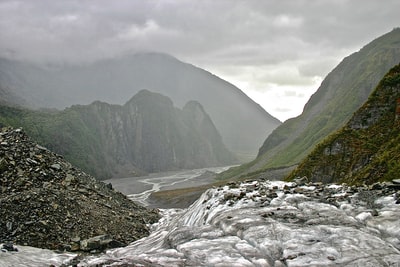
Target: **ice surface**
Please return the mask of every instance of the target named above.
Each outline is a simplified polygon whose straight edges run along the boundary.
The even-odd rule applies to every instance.
[[[163,218],[153,226],[151,235],[135,242],[126,247],[107,251],[105,254],[90,256],[80,260],[79,266],[126,266],[130,264],[137,266],[366,266],[400,266],[400,205],[396,204],[393,196],[380,197],[372,204],[357,198],[358,194],[349,194],[344,186],[332,186],[322,189],[317,186],[296,187],[291,183],[265,181],[243,183],[232,188],[228,186],[208,190],[189,208],[182,210],[162,210]],[[49,254],[42,257],[43,266],[49,266],[51,256],[56,265],[68,259],[69,254],[56,255]],[[12,257],[15,262],[22,261],[25,253],[21,252],[0,258],[0,265]],[[40,260],[39,252],[32,251],[36,258]],[[28,265],[11,265],[15,266],[30,266]]]
[[[14,267],[45,266],[51,266],[49,265],[59,266],[70,263],[72,259],[76,258],[76,254],[70,253],[56,253],[50,250],[36,248],[25,246],[16,246],[19,252],[8,252],[0,251],[0,266],[3,267],[16,266]]]

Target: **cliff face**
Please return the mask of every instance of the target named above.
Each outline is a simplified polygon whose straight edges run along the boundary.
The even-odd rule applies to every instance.
[[[311,181],[334,182],[344,182],[354,184],[365,183],[369,184],[379,181],[389,181],[398,177],[400,169],[400,65],[397,65],[386,74],[369,98],[367,102],[357,111],[346,125],[339,131],[329,137],[319,144],[316,148],[299,166],[288,178],[289,179],[299,176],[307,176]]]
[[[61,109],[77,104],[86,105],[98,100],[103,102],[123,105],[127,99],[141,90],[146,89],[169,97],[177,107],[183,108],[186,103],[192,100],[198,101],[206,110],[223,138],[224,142],[230,150],[243,156],[246,160],[253,159],[256,155],[259,147],[271,131],[281,124],[279,120],[273,117],[236,87],[229,83],[206,71],[189,64],[184,63],[169,55],[154,53],[132,55],[114,59],[104,60],[84,65],[74,65],[62,64],[44,65],[0,59],[0,86],[6,86],[25,98],[33,108],[56,108]]]
[[[15,110],[8,109],[8,113],[3,107],[2,116],[2,123],[17,126],[22,126],[38,141],[50,149],[65,156],[71,162],[99,178],[107,178],[112,176],[135,175],[144,172],[155,172],[180,169],[227,165],[235,163],[235,157],[226,148],[210,117],[206,114],[201,105],[196,102],[190,102],[182,110],[175,107],[170,99],[159,94],[143,90],[137,94],[123,106],[97,102],[87,105],[79,105],[73,106],[61,112],[49,113]]]
[[[347,57],[326,77],[317,91],[309,100],[300,116],[286,121],[270,134],[260,149],[257,159],[253,163],[250,170],[254,171],[267,168],[293,165],[298,163],[313,149],[315,145],[328,135],[341,127],[350,119],[352,115],[367,99],[387,71],[400,62],[400,27],[372,41],[358,52]]]

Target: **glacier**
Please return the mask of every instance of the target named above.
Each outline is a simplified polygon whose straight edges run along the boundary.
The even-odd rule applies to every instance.
[[[291,182],[261,180],[259,181],[231,182],[225,186],[208,189],[199,199],[186,209],[164,209],[160,211],[163,215],[159,222],[151,226],[151,234],[125,247],[109,250],[102,254],[75,257],[73,253],[60,253],[28,247],[19,246],[19,252],[0,253],[0,266],[62,266],[160,266],[364,266],[400,266],[400,206],[396,189],[388,189],[384,186],[374,190],[369,187],[352,187],[345,185],[323,185],[319,183],[312,183],[301,185]]]

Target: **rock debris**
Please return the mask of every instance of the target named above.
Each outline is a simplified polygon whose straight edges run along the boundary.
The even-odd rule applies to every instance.
[[[149,234],[147,225],[156,222],[159,218],[158,212],[141,207],[122,194],[114,190],[111,185],[100,182],[76,168],[66,161],[62,157],[31,141],[22,129],[2,128],[0,134],[0,243],[25,245],[42,248],[65,251],[86,251],[97,252],[110,247],[121,247]]]

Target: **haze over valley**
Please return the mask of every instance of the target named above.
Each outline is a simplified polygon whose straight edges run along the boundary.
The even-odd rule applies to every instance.
[[[400,23],[399,1],[363,1],[362,5],[353,1],[179,1],[98,1],[3,0],[0,6],[0,266],[367,266],[396,266],[400,264]]]

